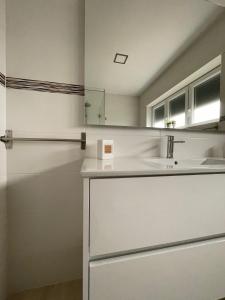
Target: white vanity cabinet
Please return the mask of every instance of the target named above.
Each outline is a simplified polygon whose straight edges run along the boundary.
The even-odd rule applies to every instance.
[[[189,245],[148,252],[142,252],[116,258],[102,260],[90,263],[90,282],[89,299],[94,300],[156,300],[215,300],[224,298],[225,294],[225,239],[215,242],[211,241],[203,243],[199,243],[189,246]]]
[[[184,175],[129,177],[84,178],[84,273],[83,300],[186,300],[215,300],[225,297],[225,174]]]
[[[94,179],[90,181],[90,256],[94,258],[99,256],[112,255],[152,247],[158,247],[169,244],[225,233],[225,189],[221,188],[225,183],[225,175],[196,175],[194,176],[169,176],[147,177],[124,178],[102,179]]]

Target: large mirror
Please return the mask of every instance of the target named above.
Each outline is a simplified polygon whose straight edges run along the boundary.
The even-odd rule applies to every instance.
[[[180,129],[207,130],[215,131],[225,129],[225,9],[225,0],[92,0],[85,0],[85,101],[84,106],[85,124],[90,125],[107,125]]]

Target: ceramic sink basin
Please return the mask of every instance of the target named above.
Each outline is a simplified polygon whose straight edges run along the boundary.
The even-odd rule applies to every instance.
[[[225,165],[225,159],[217,159],[213,158],[209,158],[205,160],[202,164],[203,165]]]
[[[83,177],[106,177],[110,176],[114,177],[127,176],[148,176],[161,175],[159,176],[170,174],[176,175],[181,174],[195,174],[225,173],[225,159],[221,158],[210,158],[188,159],[177,159],[155,158],[117,158],[110,160],[86,159],[82,167],[81,173]]]
[[[146,162],[156,167],[163,169],[204,169],[209,168],[207,169],[217,168],[215,169],[220,168],[225,169],[225,159],[219,158],[213,158],[193,159],[173,159],[159,158],[155,158],[153,159],[147,159]]]

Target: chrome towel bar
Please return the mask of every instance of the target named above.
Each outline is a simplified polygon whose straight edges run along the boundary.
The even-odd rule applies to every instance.
[[[6,149],[12,149],[13,147],[13,143],[14,141],[25,142],[42,142],[40,141],[47,142],[73,142],[80,143],[81,145],[81,149],[84,150],[86,149],[86,133],[84,132],[81,133],[81,138],[79,139],[74,139],[48,138],[29,138],[17,137],[13,137],[13,131],[11,130],[6,130],[5,133],[5,135],[0,137],[0,141],[4,143],[5,143]]]

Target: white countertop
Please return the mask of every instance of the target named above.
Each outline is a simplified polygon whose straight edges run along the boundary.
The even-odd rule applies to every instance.
[[[81,170],[81,176],[90,178],[107,177],[115,177],[144,176],[165,175],[188,174],[221,173],[225,173],[225,165],[202,165],[200,164],[206,160],[206,158],[187,160],[176,160],[153,158],[115,158],[111,160],[105,160],[91,159],[92,158],[84,160]],[[178,162],[177,166],[175,163]]]

